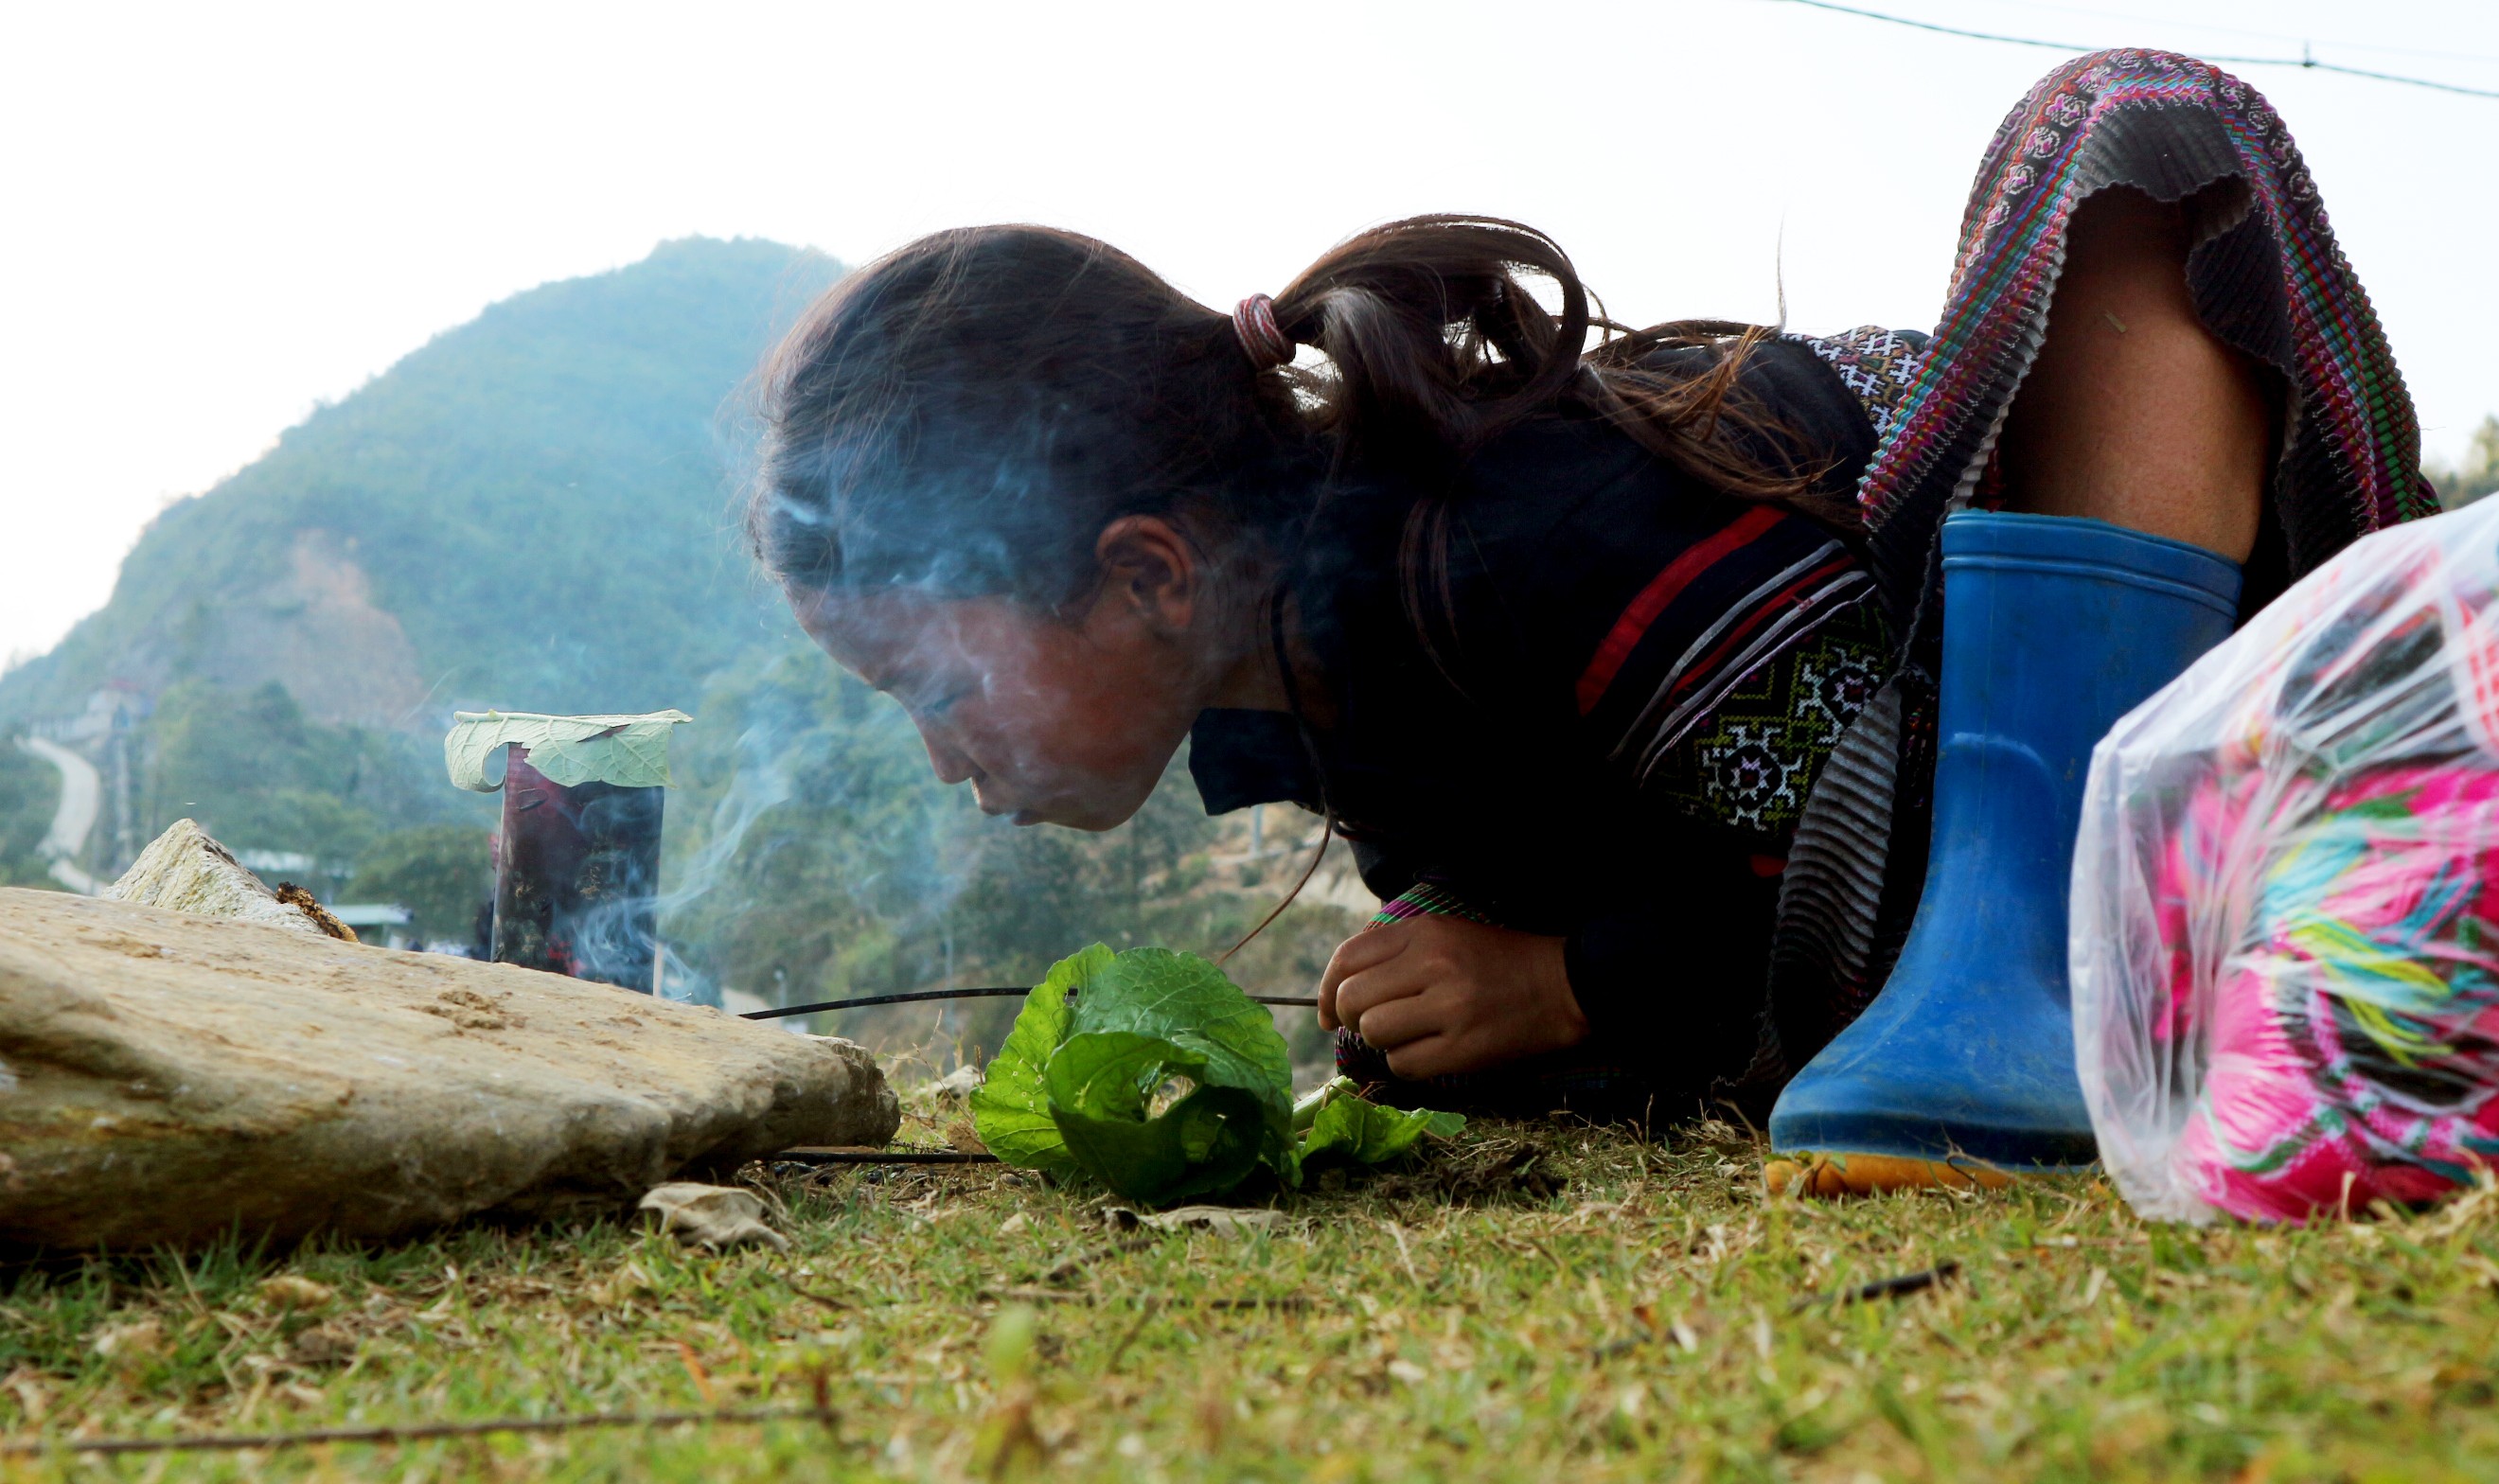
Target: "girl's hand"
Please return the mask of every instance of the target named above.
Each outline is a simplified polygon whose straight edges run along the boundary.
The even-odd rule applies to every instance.
[[[1525,1056],[1564,1048],[1585,1038],[1589,1027],[1567,980],[1563,938],[1535,935],[1445,916],[1423,916],[1367,930],[1339,946],[1323,977],[1318,995],[1318,1016],[1324,1029],[1353,1028],[1368,1044],[1386,1052],[1389,1069],[1401,1078],[1418,1079],[1476,1071]]]

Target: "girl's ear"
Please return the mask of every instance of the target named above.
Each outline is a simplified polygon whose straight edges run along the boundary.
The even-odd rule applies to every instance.
[[[1097,539],[1096,556],[1105,579],[1100,597],[1124,603],[1149,628],[1172,635],[1188,629],[1209,598],[1210,571],[1197,546],[1175,523],[1156,515],[1132,515],[1111,522]]]

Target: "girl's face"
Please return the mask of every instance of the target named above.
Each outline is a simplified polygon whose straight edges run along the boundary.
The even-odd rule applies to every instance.
[[[1144,551],[1112,551],[1112,532],[1105,532],[1105,581],[1086,611],[1074,620],[1049,616],[1003,597],[949,598],[893,590],[859,596],[793,595],[793,607],[807,631],[837,662],[902,704],[920,730],[938,779],[950,785],[969,781],[982,811],[1024,824],[1048,823],[1090,830],[1115,828],[1140,809],[1209,697],[1222,667],[1196,553],[1185,542],[1157,538],[1171,529],[1150,518]]]

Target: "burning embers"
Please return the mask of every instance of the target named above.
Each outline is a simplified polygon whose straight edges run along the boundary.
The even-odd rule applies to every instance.
[[[466,790],[503,792],[493,931],[495,959],[651,993],[656,989],[659,862],[670,731],[692,718],[672,710],[638,716],[556,717],[522,713],[459,713],[444,745],[451,780]],[[485,764],[495,752],[509,746],[507,769],[501,786],[486,780]]]

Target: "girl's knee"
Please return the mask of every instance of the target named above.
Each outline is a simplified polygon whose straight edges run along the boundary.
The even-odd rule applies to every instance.
[[[2196,312],[2188,281],[2189,212],[2129,188],[2104,189],[2082,204],[2069,229],[2067,258],[2053,297],[2046,340],[2017,398],[2003,439],[2003,470],[2010,504],[2037,513],[2091,517],[2196,544],[2240,561],[2254,550],[2271,448],[2272,398],[2257,364],[2210,334]]]

